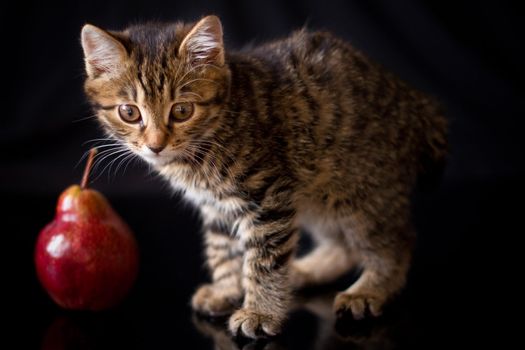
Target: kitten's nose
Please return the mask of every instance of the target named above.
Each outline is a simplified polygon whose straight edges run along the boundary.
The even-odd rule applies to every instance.
[[[151,125],[149,129],[145,134],[145,139],[144,141],[146,145],[153,153],[158,154],[166,147],[167,143],[167,134],[160,128],[155,125]]]
[[[165,147],[165,145],[159,145],[161,146],[157,145],[148,145],[148,148],[153,152],[156,154],[160,153]]]

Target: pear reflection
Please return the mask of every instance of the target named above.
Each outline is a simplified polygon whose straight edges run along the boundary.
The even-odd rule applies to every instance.
[[[390,309],[381,318],[356,321],[347,316],[336,318],[332,308],[335,292],[322,295],[300,297],[293,306],[290,318],[280,336],[273,338],[253,341],[231,337],[226,327],[227,318],[207,318],[193,313],[193,323],[199,332],[212,339],[216,350],[287,349],[306,349],[325,350],[348,349],[392,349],[397,348],[408,339],[406,332],[406,316],[397,309]]]
[[[41,341],[41,350],[62,350],[69,349],[76,350],[99,349],[129,349],[136,348],[136,339],[134,335],[133,326],[127,321],[128,317],[109,312],[97,313],[65,312],[56,317],[53,322],[49,325]]]
[[[53,350],[76,349],[82,350],[87,349],[93,349],[93,345],[81,326],[76,322],[67,316],[58,316],[48,328],[42,340],[41,347],[42,350]]]

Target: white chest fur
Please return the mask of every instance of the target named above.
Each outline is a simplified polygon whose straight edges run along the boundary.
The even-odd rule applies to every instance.
[[[185,198],[197,207],[208,206],[214,207],[217,211],[227,215],[237,213],[246,207],[246,202],[238,196],[232,195],[227,195],[219,196],[217,190],[211,187],[214,186],[207,181],[199,181],[196,176],[188,171],[188,169],[180,168],[164,168],[159,172],[168,179],[173,189],[182,193]]]

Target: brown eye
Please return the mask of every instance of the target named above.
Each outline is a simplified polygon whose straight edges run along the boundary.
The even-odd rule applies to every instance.
[[[177,103],[172,106],[170,117],[173,121],[180,122],[184,121],[188,119],[192,116],[194,111],[194,107],[193,103],[185,102],[183,103]]]
[[[137,106],[127,104],[123,104],[118,107],[118,113],[122,120],[129,123],[133,123],[137,122],[141,119],[141,115],[139,110]]]

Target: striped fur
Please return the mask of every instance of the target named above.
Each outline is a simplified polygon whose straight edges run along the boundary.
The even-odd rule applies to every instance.
[[[409,197],[418,175],[426,170],[422,165],[443,160],[446,149],[446,122],[431,99],[409,87],[346,43],[325,32],[297,31],[287,38],[241,52],[227,52],[222,45],[222,27],[217,17],[209,16],[194,24],[149,24],[131,27],[122,32],[107,32],[97,29],[97,40],[89,41],[89,31],[83,33],[83,41],[99,43],[101,38],[112,41],[101,49],[124,47],[126,54],[118,64],[105,62],[105,67],[96,67],[89,45],[84,45],[88,77],[84,88],[107,132],[155,167],[178,190],[201,209],[205,234],[205,250],[212,281],[195,292],[191,305],[198,311],[214,315],[234,312],[229,321],[230,331],[254,338],[278,333],[287,314],[293,289],[334,280],[355,266],[362,267],[362,275],[355,283],[337,296],[334,306],[336,312],[351,312],[355,318],[380,314],[383,305],[402,289],[410,262],[414,233],[410,225]],[[310,254],[293,260],[300,228],[307,228],[318,245]],[[194,103],[194,114],[186,122],[173,122],[169,117],[171,105],[180,102]],[[123,103],[139,106],[142,116],[140,123],[128,124],[118,117],[116,107]],[[166,147],[157,154],[149,150],[153,141]],[[103,57],[121,57],[114,52],[102,53]],[[119,66],[117,73],[104,71],[108,67]]]

